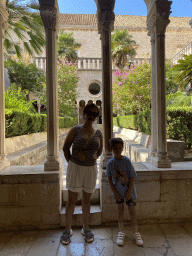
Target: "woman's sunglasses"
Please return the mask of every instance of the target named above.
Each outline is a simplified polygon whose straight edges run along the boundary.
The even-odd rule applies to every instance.
[[[91,116],[96,117],[99,115],[98,112],[96,112],[88,110],[87,113],[86,111],[87,116]]]

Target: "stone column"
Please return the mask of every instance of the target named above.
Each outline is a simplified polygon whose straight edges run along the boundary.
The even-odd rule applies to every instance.
[[[155,58],[156,54],[155,40],[155,31],[152,31],[151,36],[151,76],[152,74],[151,81],[151,109],[152,113],[151,120],[152,120],[151,125],[151,133],[152,139],[151,146],[152,144],[151,153],[154,157],[157,151],[157,132],[156,115],[157,106],[156,95],[157,90],[156,85],[156,65]]]
[[[109,10],[104,10],[106,11],[101,11],[98,16],[99,20],[99,33],[101,34],[102,56],[102,106],[103,104],[102,113],[102,118],[103,122],[102,123],[103,127],[104,139],[104,150],[102,159],[101,164],[103,169],[106,169],[107,163],[112,156],[112,153],[109,147],[109,141],[113,136],[113,131],[112,108],[112,72],[111,49],[111,31],[112,31],[114,27],[114,23],[115,15],[113,11]]]
[[[0,5],[0,171],[9,166],[9,162],[6,158],[5,136],[5,109],[4,92],[5,88],[4,83],[4,53],[3,44],[4,36],[4,32],[7,26],[8,13],[7,12],[1,5],[1,2]]]
[[[166,97],[165,74],[165,34],[166,28],[170,21],[169,20],[171,1],[163,0],[161,3],[156,1],[150,11],[147,18],[148,19],[147,23],[150,36],[151,34],[152,52],[152,114],[152,123],[151,132],[152,136],[151,151],[148,159],[151,164],[159,168],[171,168],[171,162],[167,156],[167,149],[166,126]]]
[[[151,156],[156,156],[157,150],[157,134],[156,115],[157,104],[156,97],[156,73],[155,50],[155,31],[153,30],[149,32],[149,34],[151,37],[151,145],[150,145],[148,161],[150,162],[151,158]]]
[[[58,123],[58,96],[57,73],[57,38],[58,16],[58,9],[54,6],[46,4],[42,4],[40,7],[40,12],[42,20],[44,24],[46,36],[46,70],[47,104],[47,160],[44,165],[44,171],[57,171],[60,169],[60,165],[58,157],[59,150]]]
[[[171,162],[167,157],[167,146],[166,123],[166,96],[165,73],[165,29],[169,22],[169,20],[160,15],[158,15],[156,25],[156,38],[155,43],[156,49],[156,97],[157,107],[156,111],[157,133],[157,158],[155,162],[157,166],[157,167],[161,167],[170,168],[171,166]]]

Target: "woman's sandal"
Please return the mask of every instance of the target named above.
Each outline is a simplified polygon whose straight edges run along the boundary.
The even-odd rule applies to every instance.
[[[68,245],[71,241],[70,236],[72,236],[73,232],[71,228],[70,231],[66,230],[65,229],[60,239],[60,242],[64,245]]]
[[[94,241],[94,236],[90,229],[84,229],[86,230],[82,229],[81,232],[82,236],[83,235],[86,242],[90,243]]]

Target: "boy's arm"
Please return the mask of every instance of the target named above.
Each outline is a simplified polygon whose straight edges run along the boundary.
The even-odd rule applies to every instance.
[[[108,181],[111,188],[114,194],[116,200],[119,201],[121,200],[121,198],[117,191],[116,190],[112,181],[112,180],[111,176],[108,176]]]
[[[135,177],[130,177],[129,181],[129,185],[128,190],[125,195],[126,200],[130,200],[131,199],[131,195],[132,191],[134,185]]]

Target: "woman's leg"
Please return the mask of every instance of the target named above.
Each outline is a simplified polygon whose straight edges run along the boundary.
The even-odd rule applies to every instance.
[[[73,192],[69,190],[68,191],[68,200],[66,208],[66,228],[64,229],[69,230],[71,229],[72,221],[72,216],[74,212],[75,204],[77,200],[78,194],[77,192]]]
[[[90,200],[92,193],[87,193],[84,191],[83,190],[82,199],[82,204],[83,220],[83,227],[84,229],[88,229],[89,228],[90,214]]]
[[[124,207],[124,203],[120,203],[122,204],[118,204],[118,218],[119,230],[120,232],[124,232],[124,224],[123,219]]]

